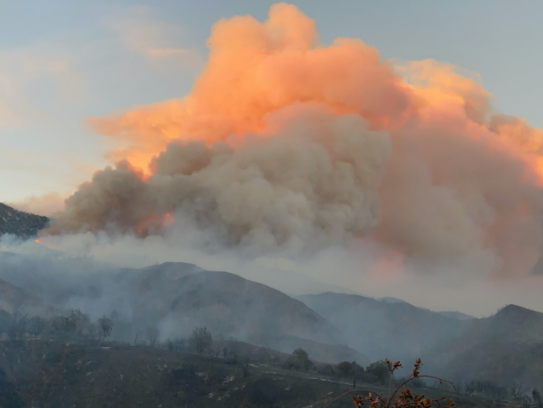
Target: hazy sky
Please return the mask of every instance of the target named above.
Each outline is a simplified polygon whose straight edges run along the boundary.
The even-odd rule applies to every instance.
[[[257,0],[186,0],[142,2],[111,0],[107,1],[29,0],[22,2],[0,0],[0,202],[17,201],[31,195],[41,195],[53,191],[65,196],[107,163],[103,156],[108,148],[105,141],[85,127],[83,122],[86,117],[109,114],[135,105],[155,102],[185,95],[206,59],[206,41],[211,25],[220,18],[248,13],[263,21],[271,1]],[[292,2],[316,21],[322,42],[326,44],[338,36],[357,37],[379,49],[383,57],[416,60],[429,58],[452,63],[480,74],[486,89],[495,96],[494,106],[501,111],[526,118],[533,126],[542,127],[543,55],[540,50],[543,39],[543,2],[490,0],[473,2],[400,1],[390,2],[350,0],[326,1],[305,0]]]

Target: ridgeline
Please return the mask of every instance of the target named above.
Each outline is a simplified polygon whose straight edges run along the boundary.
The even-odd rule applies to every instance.
[[[2,203],[0,203],[0,236],[7,234],[11,234],[23,238],[30,238],[36,236],[39,230],[43,229],[47,224],[50,221],[48,217],[32,214],[17,210]]]

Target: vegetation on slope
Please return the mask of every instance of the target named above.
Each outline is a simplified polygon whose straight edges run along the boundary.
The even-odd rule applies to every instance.
[[[0,203],[0,236],[6,234],[11,234],[23,238],[27,238],[36,236],[39,230],[43,229],[50,220],[46,217],[28,213],[17,210],[2,203]]]

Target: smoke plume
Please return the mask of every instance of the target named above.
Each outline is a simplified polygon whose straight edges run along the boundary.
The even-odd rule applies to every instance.
[[[464,74],[458,67],[429,60],[397,65],[381,58],[377,50],[356,39],[339,38],[329,45],[320,44],[314,22],[293,6],[282,3],[271,6],[268,19],[262,23],[249,16],[221,20],[214,25],[209,40],[209,61],[189,94],[181,99],[131,109],[122,113],[87,120],[97,133],[113,140],[119,147],[109,155],[115,165],[102,170],[66,200],[66,208],[46,234],[97,232],[166,236],[207,230],[205,246],[253,248],[260,253],[279,250],[292,254],[365,242],[381,246],[398,259],[407,259],[420,265],[452,265],[484,275],[529,275],[540,258],[542,246],[541,207],[543,130],[531,128],[525,121],[493,112],[490,97],[476,76]]]
[[[38,196],[29,196],[18,202],[9,202],[6,204],[18,210],[45,216],[53,216],[64,209],[64,198],[59,193],[53,192]]]

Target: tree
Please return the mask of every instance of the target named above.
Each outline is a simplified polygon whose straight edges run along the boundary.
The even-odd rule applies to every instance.
[[[247,377],[249,374],[249,359],[247,358],[241,358],[239,362],[239,364],[242,370],[243,376],[243,377]]]
[[[297,348],[299,349],[294,350],[291,356],[286,362],[285,365],[287,369],[293,369],[299,371],[307,371],[311,368],[313,364],[309,358],[307,352],[301,348]]]
[[[343,361],[337,365],[337,369],[340,375],[344,377],[352,378],[353,382],[353,388],[355,388],[357,379],[364,371],[363,367],[354,362]]]
[[[113,326],[112,320],[104,316],[102,318],[98,319],[99,335],[99,339],[102,340],[108,337],[110,334],[112,330]]]
[[[382,360],[371,363],[366,369],[366,372],[373,377],[380,383],[385,383],[389,376],[389,371],[388,366],[385,360]]]
[[[540,408],[543,406],[540,392],[536,389],[533,389],[532,392],[532,397],[534,401],[537,405]]]
[[[451,398],[444,404],[445,397],[437,398],[426,398],[423,394],[418,395],[411,392],[407,385],[414,380],[421,378],[431,378],[437,380],[441,383],[447,383],[455,388],[453,383],[435,376],[424,375],[420,375],[419,371],[422,364],[420,358],[416,361],[412,373],[407,379],[403,381],[392,391],[391,388],[394,372],[402,367],[399,361],[393,363],[385,358],[384,363],[388,372],[389,380],[388,395],[381,395],[373,391],[359,389],[345,392],[336,397],[329,400],[323,408],[331,406],[334,402],[347,395],[355,393],[367,394],[364,397],[360,395],[355,395],[352,399],[353,404],[357,407],[365,406],[367,400],[369,408],[419,408],[442,407],[450,408],[455,407],[454,403]],[[383,362],[379,361],[379,371]]]
[[[2,309],[1,311],[0,309],[0,333],[7,333],[8,331],[11,326],[11,320],[12,322],[11,314],[7,311]]]
[[[352,376],[353,372],[353,368],[350,362],[346,361],[343,361],[337,365],[337,368],[341,376],[348,377]]]
[[[24,335],[26,329],[27,323],[27,315],[24,311],[24,307],[21,305],[17,305],[13,307],[11,315],[11,320],[10,324],[8,328],[8,335],[12,341],[16,341],[22,339]]]
[[[364,372],[364,368],[359,365],[354,361],[353,362],[343,361],[337,365],[338,372],[343,376],[346,377],[354,377],[358,376],[362,373]]]
[[[159,330],[155,327],[149,327],[147,330],[146,335],[147,333],[147,338],[152,348],[155,344],[159,336]]]
[[[33,336],[36,337],[40,335],[43,331],[44,330],[46,325],[46,321],[42,318],[39,316],[33,316],[33,317],[29,319],[27,331]]]
[[[183,351],[185,348],[185,339],[177,338],[174,342],[175,346],[175,350],[178,351]]]
[[[189,345],[191,349],[195,351],[201,356],[202,353],[208,349],[209,349],[212,343],[212,337],[210,332],[205,328],[195,328],[189,340]]]
[[[137,345],[137,342],[140,335],[141,334],[140,331],[138,331],[135,333],[135,337],[133,345],[135,345],[133,346]]]
[[[87,330],[90,323],[90,319],[88,315],[82,313],[80,309],[72,309],[70,312],[70,316],[67,317],[66,324],[69,331],[74,333],[78,336],[81,337],[86,329]]]
[[[513,397],[513,398],[518,399],[524,394],[525,394],[527,390],[522,382],[518,384],[514,383],[513,384],[511,388],[511,392],[510,392]]]

